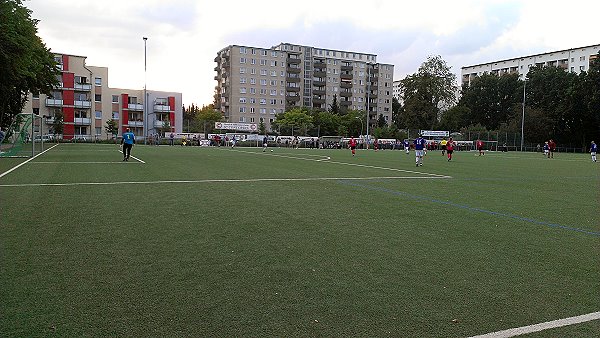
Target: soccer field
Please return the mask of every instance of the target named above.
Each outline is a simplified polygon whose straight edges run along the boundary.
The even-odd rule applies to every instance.
[[[24,164],[24,160],[0,158],[0,337],[54,336],[316,337],[468,337],[595,313],[583,322],[534,332],[527,337],[594,337],[599,333],[600,289],[600,167],[586,154],[557,154],[550,160],[537,153],[487,153],[481,157],[472,152],[456,152],[451,163],[438,152],[428,152],[422,167],[415,167],[414,152],[359,150],[354,158],[349,150],[277,149],[263,153],[261,148],[156,147],[136,145],[127,163],[116,145],[59,144]]]

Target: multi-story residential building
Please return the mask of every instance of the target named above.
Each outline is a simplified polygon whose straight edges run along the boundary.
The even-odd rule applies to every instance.
[[[228,122],[264,123],[266,130],[270,130],[277,114],[282,113],[296,107],[308,107],[324,111],[328,110],[336,99],[338,107],[343,110],[356,110],[368,112],[370,125],[375,125],[380,115],[390,124],[392,119],[392,88],[394,65],[377,63],[377,56],[373,54],[341,51],[284,43],[270,48],[265,48],[231,45],[219,51],[215,60],[217,102],[217,107]]]
[[[598,57],[600,50],[600,44],[589,46],[527,56],[520,57],[463,67],[461,69],[462,84],[469,84],[472,79],[485,73],[500,75],[507,74],[519,74],[520,77],[524,77],[528,73],[530,68],[536,66],[552,66],[559,67],[567,71],[578,73],[582,71],[588,71],[591,60]]]
[[[105,128],[108,119],[117,122],[119,135],[127,128],[131,129],[137,137],[142,138],[149,135],[168,131],[181,132],[183,116],[182,111],[182,93],[146,90],[147,99],[144,101],[144,90],[108,88],[108,68],[102,67],[86,66],[85,61],[86,57],[58,53],[55,57],[61,71],[59,78],[59,85],[48,95],[31,93],[23,112],[31,112],[43,117],[50,134],[56,112],[62,112],[64,124],[63,131],[63,139],[77,138],[81,139],[108,138]]]
[[[393,97],[397,99],[400,102],[402,102],[401,97],[401,81],[399,80],[393,82]]]

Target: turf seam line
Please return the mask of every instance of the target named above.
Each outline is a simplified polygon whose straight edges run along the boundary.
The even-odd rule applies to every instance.
[[[556,320],[546,322],[527,326],[499,331],[470,337],[471,338],[506,338],[545,330],[555,328],[576,324],[600,319],[600,312],[595,312],[587,314]]]
[[[0,184],[0,187],[22,187],[45,186],[67,186],[90,185],[113,185],[136,184],[154,184],[201,183],[234,183],[257,182],[264,182],[303,181],[327,181],[350,180],[373,180],[396,179],[448,179],[448,177],[424,177],[420,176],[416,177],[406,176],[392,176],[390,177],[349,177],[345,178],[335,177],[305,178],[268,178],[246,179],[217,179],[195,180],[176,180],[154,181],[130,181],[108,182],[84,182],[62,183],[34,183],[12,184]]]
[[[20,167],[36,158],[41,155],[59,145],[57,144],[36,155],[21,163],[5,172],[1,174],[0,173],[0,178],[4,177],[4,176]]]
[[[428,197],[415,195],[399,191],[396,191],[384,188],[376,187],[340,180],[339,182],[346,185],[368,189],[392,194],[398,196],[406,197],[411,199],[431,202],[445,205],[476,212],[522,221],[545,226],[583,233],[589,235],[600,237],[600,232],[598,232],[582,229],[549,222],[541,221],[530,218],[499,212],[454,203],[437,199],[430,198]]]

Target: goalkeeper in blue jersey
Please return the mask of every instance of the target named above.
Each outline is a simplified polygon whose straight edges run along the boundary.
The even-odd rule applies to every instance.
[[[131,151],[132,148],[135,143],[135,135],[131,132],[129,128],[127,128],[125,133],[123,133],[121,141],[121,145],[123,146],[123,154],[124,156],[123,161],[128,161]]]
[[[592,160],[593,162],[597,162],[596,156],[597,150],[597,143],[596,145],[594,141],[591,141],[590,151]]]

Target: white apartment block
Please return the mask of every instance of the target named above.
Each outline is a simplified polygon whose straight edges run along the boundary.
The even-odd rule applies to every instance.
[[[461,74],[462,84],[469,84],[472,79],[485,73],[498,75],[509,74],[518,74],[522,78],[526,75],[531,67],[538,66],[552,66],[559,67],[567,71],[577,73],[589,70],[590,61],[597,57],[600,50],[600,44],[588,46],[533,55],[514,58],[475,65],[461,68]]]
[[[59,78],[59,85],[49,95],[41,94],[29,94],[29,99],[22,112],[35,114],[43,117],[45,133],[54,133],[51,129],[56,111],[62,112],[64,124],[63,133],[63,139],[105,139],[109,137],[105,129],[106,123],[109,119],[117,122],[119,136],[128,128],[138,137],[142,138],[146,136],[166,131],[165,126],[169,126],[172,132],[181,132],[183,123],[182,102],[182,93],[146,90],[146,101],[143,89],[120,89],[108,87],[108,68],[104,67],[86,66],[85,61],[86,57],[56,53],[55,58],[61,71]]]
[[[335,97],[341,110],[350,110],[369,111],[370,125],[375,125],[380,114],[389,124],[392,120],[393,65],[377,63],[377,56],[372,54],[334,50],[284,43],[270,48],[265,48],[231,45],[219,51],[215,61],[217,65],[214,69],[218,74],[213,78],[218,82],[216,87],[217,107],[228,122],[257,123],[263,122],[267,131],[271,130],[276,114],[283,113],[295,107],[307,107],[324,111],[330,109]]]

